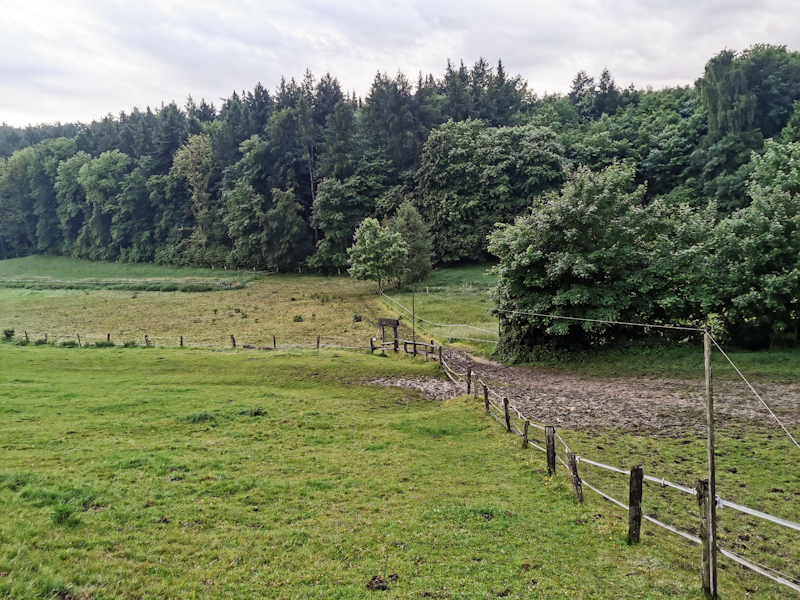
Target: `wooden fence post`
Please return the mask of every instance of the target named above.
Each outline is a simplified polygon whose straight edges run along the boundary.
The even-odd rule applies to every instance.
[[[107,336],[107,342],[108,342],[112,341],[110,339],[110,333],[108,333]]]
[[[709,496],[709,483],[707,479],[696,482],[696,487],[698,502],[700,510],[700,527],[699,536],[701,540],[701,568],[703,593],[708,599],[716,600],[717,596],[716,573],[716,549],[713,538],[710,534],[713,516],[710,506],[715,504],[716,499]]]
[[[317,336],[316,345],[316,346],[317,351],[320,347],[320,335]]]
[[[148,347],[149,347],[149,340],[148,335],[145,335],[145,346]]]
[[[438,349],[438,357],[440,366],[444,365],[443,364],[442,359],[442,346],[440,345]]]
[[[484,401],[486,413],[489,413],[490,411],[489,396],[489,392],[488,388],[484,383],[483,389]]]
[[[641,465],[631,468],[630,475],[629,502],[629,520],[628,545],[637,544],[640,542],[640,537],[642,514],[641,506],[643,493],[643,470]]]
[[[530,424],[528,420],[525,420],[524,427],[523,437],[522,442],[522,448],[527,450],[528,446],[528,438],[529,426]]]
[[[576,456],[571,452],[567,453],[569,468],[570,468],[573,487],[575,497],[578,503],[583,503],[584,499],[582,489],[582,483],[578,473],[577,462]]]
[[[505,418],[505,423],[506,431],[510,433],[511,431],[510,419],[509,408],[509,401],[507,397],[503,398]]]
[[[184,343],[183,336],[180,336],[180,347],[182,348],[184,347]]]
[[[44,335],[44,340],[46,344],[48,340],[48,335],[46,332]]]
[[[26,330],[24,333],[26,341],[27,343],[29,340],[29,338]]]
[[[374,350],[375,348],[373,343],[374,339],[374,338],[371,337],[370,340],[370,348],[371,354],[374,354]]]
[[[234,335],[231,334],[230,336],[232,344],[232,346],[234,349],[238,346],[236,346],[236,341]]]
[[[273,348],[275,351],[276,347],[276,337],[277,336],[273,335]]]
[[[471,390],[471,378],[472,372],[471,368],[468,367],[466,374],[466,378],[467,388],[466,393],[469,394]]]
[[[554,475],[556,470],[555,437],[555,429],[551,426],[545,426],[545,433],[546,445],[547,465],[548,475]]]
[[[82,347],[79,333],[77,334],[76,334],[79,347]]]
[[[394,328],[393,326],[394,342],[394,353],[398,353],[399,349],[398,327],[396,325]]]

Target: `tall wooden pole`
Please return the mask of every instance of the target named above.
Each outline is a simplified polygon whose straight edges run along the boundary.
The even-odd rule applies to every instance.
[[[707,424],[708,484],[708,496],[706,504],[707,516],[707,539],[705,539],[707,556],[707,578],[708,587],[706,587],[706,576],[703,582],[703,590],[707,597],[716,600],[717,596],[717,567],[716,494],[715,471],[715,431],[712,374],[712,341],[707,329],[704,335],[704,353],[706,392]]]
[[[415,328],[415,290],[412,286],[412,341],[414,345],[414,355],[416,355],[416,351]]]

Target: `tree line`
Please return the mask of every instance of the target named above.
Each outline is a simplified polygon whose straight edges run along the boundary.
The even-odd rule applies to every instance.
[[[44,125],[19,129],[0,125],[0,256],[53,253],[97,260],[150,261],[164,264],[294,269],[335,274],[349,267],[356,232],[364,220],[403,237],[406,248],[418,247],[419,269],[392,275],[397,283],[418,277],[428,263],[443,264],[500,257],[502,271],[511,259],[507,246],[524,255],[521,245],[498,241],[524,222],[547,221],[549,229],[546,273],[566,269],[558,291],[584,279],[594,291],[614,279],[589,277],[587,273],[605,273],[593,260],[570,271],[556,254],[577,261],[567,220],[579,220],[594,202],[616,201],[647,214],[644,229],[628,228],[613,248],[628,247],[642,264],[659,257],[690,256],[699,236],[743,236],[752,234],[753,206],[765,203],[766,172],[772,172],[773,188],[794,199],[793,145],[800,140],[800,55],[780,46],[756,45],[740,53],[726,50],[711,58],[695,85],[654,90],[619,86],[607,69],[597,79],[582,71],[573,78],[570,93],[537,96],[521,77],[507,74],[501,60],[494,66],[481,59],[471,66],[449,62],[442,77],[377,74],[365,98],[348,93],[331,74],[282,81],[273,92],[259,84],[251,91],[234,93],[217,107],[203,100],[119,113],[88,124]],[[730,319],[735,307],[746,320],[742,292],[731,281],[714,283],[724,300],[695,303],[682,312],[663,308],[674,300],[654,299],[661,311],[636,313],[668,321],[707,322],[709,313]],[[650,302],[651,280],[644,276],[633,288],[613,291],[626,307]],[[792,307],[780,324],[763,325],[755,337],[778,341],[797,329]],[[541,332],[577,343],[605,343],[606,337],[542,326]],[[664,290],[688,277],[684,264],[657,276]],[[727,253],[731,274],[742,251],[718,242],[707,247],[715,256]],[[584,308],[578,297],[554,293],[557,309]],[[742,246],[769,255],[774,234]],[[514,292],[499,287],[502,298],[520,297],[533,278]],[[770,220],[790,219],[792,200],[777,212]],[[797,300],[786,279],[785,308]],[[531,337],[509,325],[509,335],[520,341]],[[581,198],[575,210],[564,209],[565,198]],[[788,232],[785,253],[799,252]],[[765,265],[752,275],[765,278],[774,266]],[[701,273],[720,265],[691,265]],[[594,184],[598,197],[580,196]],[[713,285],[698,274],[697,285]],[[495,233],[495,223],[510,224]]]

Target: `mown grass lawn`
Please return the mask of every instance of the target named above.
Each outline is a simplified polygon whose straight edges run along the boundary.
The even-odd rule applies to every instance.
[[[547,476],[541,454],[519,449],[518,438],[505,434],[471,397],[433,403],[408,390],[368,385],[375,376],[437,376],[436,366],[407,358],[383,358],[355,352],[284,352],[18,347],[0,344],[0,448],[3,454],[0,483],[0,596],[12,598],[246,598],[366,598],[381,594],[393,598],[699,598],[698,549],[650,527],[641,545],[629,548],[625,542],[627,514],[594,497],[579,507],[565,478]],[[732,568],[722,574],[729,597],[779,598],[777,588]],[[375,575],[398,575],[388,592],[368,591],[366,583]]]
[[[0,344],[0,515],[0,596],[12,598],[262,598],[424,598],[699,598],[698,549],[646,525],[643,544],[629,548],[625,542],[627,514],[593,496],[579,507],[564,477],[547,477],[541,454],[519,449],[518,439],[503,432],[470,397],[433,403],[408,390],[368,385],[379,376],[437,376],[436,366],[416,360],[343,351],[283,352],[22,347]],[[728,597],[779,598],[781,591],[732,567],[720,575]],[[366,583],[375,575],[398,575],[388,592],[368,591]]]

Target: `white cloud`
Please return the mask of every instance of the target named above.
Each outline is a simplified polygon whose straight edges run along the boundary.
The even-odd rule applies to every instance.
[[[306,68],[318,75],[330,72],[347,88],[365,95],[376,71],[392,73],[402,69],[413,81],[419,71],[442,76],[447,59],[473,64],[481,55],[493,64],[501,57],[509,74],[521,74],[536,92],[566,91],[579,68],[596,76],[606,66],[622,86],[633,82],[637,87],[691,84],[701,73],[706,60],[724,48],[743,49],[755,43],[781,44],[800,50],[800,31],[795,27],[800,7],[790,0],[627,0],[497,1],[401,0],[370,2],[347,0],[300,0],[295,2],[151,0],[128,1],[102,0],[0,0],[0,51],[5,58],[0,68],[0,120],[19,125],[34,122],[91,120],[107,114],[174,100],[181,104],[189,94],[218,103],[233,90],[251,89],[259,81],[269,88],[277,86],[281,76],[301,78]]]

